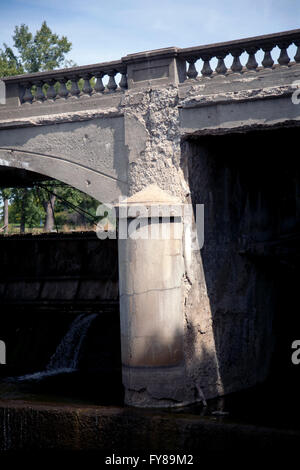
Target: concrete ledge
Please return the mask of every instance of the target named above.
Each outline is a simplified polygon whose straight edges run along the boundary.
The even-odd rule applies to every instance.
[[[113,93],[97,94],[90,96],[84,96],[77,98],[72,97],[67,99],[48,100],[43,103],[37,103],[29,104],[17,107],[0,107],[0,121],[15,120],[20,120],[23,118],[27,118],[31,120],[38,116],[42,119],[46,116],[50,121],[51,117],[54,119],[59,115],[70,115],[75,114],[79,115],[83,113],[89,114],[103,114],[108,112],[112,109],[117,109],[120,105],[124,92],[120,91]]]
[[[299,443],[300,431],[280,430],[250,425],[225,422],[220,418],[202,418],[195,415],[183,415],[136,410],[127,408],[44,404],[12,401],[4,402],[0,402],[0,448],[2,452],[19,450],[34,451],[44,450],[59,451],[94,451],[129,455],[134,452],[147,453],[160,452],[191,453],[198,457],[207,451],[227,450],[225,451],[248,450],[255,451],[259,450],[272,451],[296,449]]]
[[[277,96],[274,100],[268,97],[259,101],[255,100],[249,100],[221,102],[213,106],[207,104],[199,107],[180,108],[181,134],[184,138],[193,135],[218,134],[230,132],[243,131],[251,129],[292,126],[297,126],[300,121],[300,110],[299,106],[293,104],[290,96],[283,96],[279,99]]]

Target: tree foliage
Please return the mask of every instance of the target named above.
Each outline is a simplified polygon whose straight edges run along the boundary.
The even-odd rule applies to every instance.
[[[47,230],[52,230],[55,226],[47,226],[47,211],[50,211],[50,216],[54,211],[54,221],[56,226],[60,229],[65,225],[73,227],[85,225],[91,227],[93,223],[93,219],[96,215],[96,209],[99,203],[91,197],[67,185],[55,180],[44,182],[41,185],[29,188],[16,188],[1,190],[1,199],[8,198],[10,203],[9,210],[9,216],[10,224],[21,226],[23,216],[26,227],[30,228],[47,227]],[[87,212],[91,217],[84,213]]]
[[[52,70],[61,66],[65,60],[65,55],[71,50],[72,44],[64,35],[60,37],[51,31],[45,20],[35,34],[29,31],[29,27],[24,24],[15,27],[13,37],[13,49],[4,43],[2,48],[0,48],[0,76],[5,76],[49,70]]]
[[[22,214],[22,204],[24,204],[24,223],[30,228],[39,227],[44,218],[44,213],[43,208],[38,202],[36,198],[34,188],[13,188],[11,191],[10,202],[11,204],[9,210],[9,218],[11,223],[21,224]]]
[[[75,212],[67,203],[73,206],[79,206],[95,215],[98,203],[92,198],[71,187],[54,180],[42,183],[44,187],[0,189],[0,197],[3,201],[8,199],[10,203],[9,210],[9,223],[20,225],[25,224],[28,228],[38,227],[42,225],[49,230],[53,229],[54,223],[52,209],[56,212],[55,222],[59,225],[68,224],[75,225],[88,223],[88,218]],[[13,49],[4,43],[2,50],[0,47],[0,76],[5,76],[51,70],[63,65],[68,66],[77,65],[72,61],[66,61],[65,56],[70,50],[72,45],[64,35],[60,37],[51,31],[45,20],[34,35],[24,23],[15,27],[13,38]],[[58,197],[50,195],[54,192]]]
[[[1,77],[16,75],[24,73],[24,69],[20,62],[19,62],[12,49],[10,48],[5,44],[4,45],[3,44],[3,49],[0,48],[0,76],[3,76]]]

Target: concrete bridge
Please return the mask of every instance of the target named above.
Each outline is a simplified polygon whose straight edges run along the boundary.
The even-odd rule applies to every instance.
[[[300,29],[281,33],[203,46],[181,49],[174,47],[128,55],[117,61],[5,78],[6,104],[0,106],[0,182],[2,187],[19,178],[28,183],[42,175],[63,181],[105,203],[117,204],[120,196],[127,197],[129,206],[144,203],[149,206],[190,204],[205,204],[205,242],[202,250],[191,249],[191,219],[178,218],[184,233],[181,240],[119,240],[119,282],[123,377],[126,404],[138,406],[174,406],[201,400],[248,387],[264,379],[269,371],[273,341],[273,321],[278,300],[270,265],[261,264],[261,258],[293,268],[295,263],[294,244],[298,231],[299,199],[298,164],[292,153],[300,122],[300,107],[297,103],[297,82],[300,78]],[[161,217],[160,224],[173,224]],[[78,85],[79,79],[84,81],[81,91]]]

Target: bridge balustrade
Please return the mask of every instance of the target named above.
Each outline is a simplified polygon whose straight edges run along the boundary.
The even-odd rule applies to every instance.
[[[18,85],[19,93],[19,100],[20,104],[30,104],[41,103],[47,101],[52,102],[55,100],[78,99],[94,95],[115,92],[127,89],[127,82],[126,67],[120,60],[112,62],[72,68],[15,76],[8,83]],[[116,81],[116,74],[122,74],[118,84]],[[103,80],[106,76],[108,79],[105,86]],[[78,84],[81,80],[81,86]]]
[[[193,79],[231,73],[239,73],[260,68],[271,68],[289,65],[291,61],[287,49],[293,44],[298,47],[294,59],[295,62],[300,62],[300,29],[280,33],[254,37],[226,42],[182,49],[179,50],[178,56],[183,59],[188,63],[187,74],[187,79]],[[277,47],[281,50],[278,59],[277,65],[272,56],[272,50]],[[200,58],[204,62],[199,76],[195,65]],[[230,67],[225,66],[225,58],[232,55],[232,63]],[[247,61],[244,67],[240,59],[245,52],[247,56]],[[256,55],[257,51],[263,51],[261,62]],[[213,58],[217,59],[216,67],[213,70],[211,62]]]
[[[127,55],[120,60],[77,67],[27,74],[4,78],[6,90],[6,103],[9,108],[38,103],[52,103],[56,101],[73,100],[94,96],[101,96],[127,90],[127,88],[185,82],[192,80],[199,80],[232,74],[241,74],[245,72],[285,68],[300,62],[300,29],[253,37],[231,41],[187,48],[179,48],[173,47]],[[274,49],[280,50],[278,59],[275,58]],[[292,45],[296,52],[293,58],[290,50]],[[197,69],[202,62],[202,68],[199,74]],[[246,63],[242,64],[246,55]],[[231,55],[232,61],[229,65]]]

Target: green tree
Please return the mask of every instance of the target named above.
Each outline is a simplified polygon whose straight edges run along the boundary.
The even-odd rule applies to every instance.
[[[53,231],[54,225],[61,226],[66,224],[73,226],[80,225],[89,226],[93,223],[92,219],[96,217],[96,210],[99,203],[96,200],[82,192],[57,180],[45,181],[35,187],[6,189],[1,191],[2,200],[5,194],[8,202],[8,198],[10,202],[9,211],[8,210],[10,223],[19,225],[21,234],[25,232],[25,226],[31,228],[44,227],[44,231]]]
[[[43,187],[25,188],[14,188],[6,199],[2,196],[5,206],[5,211],[8,216],[8,199],[10,203],[9,217],[11,221],[20,225],[20,231],[25,232],[25,225],[36,228],[43,221],[45,231],[51,231],[54,227],[54,222],[53,210],[60,213],[60,223],[77,223],[86,225],[88,221],[84,215],[75,214],[73,210],[62,202],[62,198],[72,205],[81,207],[88,212],[95,214],[98,203],[92,198],[71,187],[54,180],[42,183]],[[65,60],[65,56],[70,50],[72,45],[65,36],[60,37],[52,32],[44,20],[38,31],[34,34],[30,32],[28,26],[24,24],[15,27],[13,38],[13,49],[3,43],[3,49],[0,49],[0,76],[14,75],[24,73],[31,73],[53,69],[62,66],[76,66],[74,62]],[[82,87],[82,79],[78,87]]]
[[[12,49],[8,47],[8,46],[4,44],[4,49],[0,49],[0,76],[5,77],[3,76],[8,76],[21,74],[24,73],[24,69],[20,62],[19,62]]]
[[[10,199],[11,203],[9,213],[10,221],[20,225],[20,232],[23,233],[25,232],[25,226],[26,224],[29,228],[38,227],[45,216],[44,210],[37,197],[36,192],[36,188],[11,188]]]
[[[60,37],[51,31],[45,20],[38,31],[34,34],[30,32],[28,26],[24,24],[15,27],[13,38],[13,49],[4,43],[2,48],[0,48],[0,76],[5,76],[26,73],[31,73],[59,68],[65,60],[66,54],[71,50],[72,44],[65,36]],[[66,65],[70,67],[70,60]]]
[[[0,189],[0,197],[2,198],[3,204],[3,212],[2,216],[3,220],[3,224],[4,228],[3,229],[6,234],[8,230],[9,220],[9,199],[11,196],[11,190],[7,188],[4,189]]]
[[[14,36],[13,34],[14,46],[19,54],[17,59],[27,73],[31,73],[48,70],[52,70],[61,66],[65,58],[65,55],[70,51],[72,44],[65,36],[59,37],[57,34],[53,33],[46,23],[45,20],[35,35],[30,32],[28,26],[24,24],[15,27]]]
[[[47,219],[52,220],[53,218],[53,208],[58,215],[56,222],[60,225],[67,223],[73,225],[88,225],[91,223],[91,219],[85,212],[94,217],[96,216],[96,209],[99,203],[93,198],[70,186],[55,180],[44,183],[41,186],[37,188],[38,197],[46,212],[45,229],[48,224]],[[74,207],[79,208],[78,212],[74,211]]]
[[[30,32],[28,26],[24,24],[15,27],[13,38],[13,49],[4,43],[2,50],[0,47],[0,76],[5,76],[49,70],[57,68],[61,66],[65,59],[65,55],[70,51],[72,45],[65,36],[60,37],[51,31],[45,20],[38,31],[34,34]],[[54,222],[50,200],[43,198],[39,201],[36,191],[31,188],[15,188],[11,194],[11,200],[12,206],[10,211],[12,220],[20,223],[20,231],[25,232],[25,223],[31,227],[38,223],[42,215],[46,214],[45,221],[45,226],[46,230],[52,230]],[[5,198],[2,193],[4,204],[4,219],[7,220],[8,214],[8,198]],[[55,202],[55,197],[52,195],[52,206]],[[72,65],[69,60],[68,65]]]

